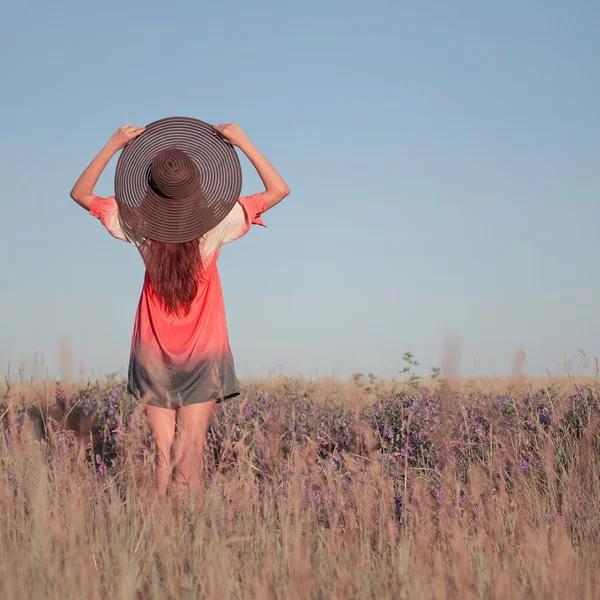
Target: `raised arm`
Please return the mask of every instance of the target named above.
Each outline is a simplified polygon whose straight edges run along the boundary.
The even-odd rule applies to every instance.
[[[96,184],[100,176],[111,159],[117,152],[123,148],[134,138],[144,132],[145,128],[125,125],[118,129],[101,151],[93,160],[77,180],[70,194],[73,200],[85,209],[89,211],[94,196],[93,191]]]
[[[258,173],[265,187],[265,191],[261,194],[265,201],[266,210],[268,210],[277,204],[282,200],[290,193],[290,189],[277,171],[254,145],[249,140],[237,124],[233,123],[213,127],[217,133],[227,142],[238,147],[247,157],[253,165]]]

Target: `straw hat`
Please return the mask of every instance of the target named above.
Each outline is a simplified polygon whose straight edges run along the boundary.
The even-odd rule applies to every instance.
[[[220,223],[232,209],[240,196],[242,180],[241,166],[235,149],[213,133],[213,128],[203,121],[184,117],[172,117],[156,121],[146,126],[144,133],[131,141],[122,152],[117,163],[115,178],[115,197],[124,223],[145,238],[167,243],[180,243],[199,238]]]

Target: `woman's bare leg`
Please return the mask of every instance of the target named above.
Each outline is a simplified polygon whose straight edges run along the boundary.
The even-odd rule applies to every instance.
[[[163,408],[151,406],[145,406],[146,414],[153,439],[157,447],[156,473],[158,493],[160,498],[165,498],[171,472],[171,451],[175,433],[176,415],[176,411],[172,409]]]
[[[213,413],[216,401],[204,402],[176,409],[176,436],[174,442],[174,453],[177,466],[176,482],[188,485],[198,493],[201,489],[202,456],[207,432]]]

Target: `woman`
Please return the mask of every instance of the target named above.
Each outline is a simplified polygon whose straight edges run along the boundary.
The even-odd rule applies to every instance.
[[[221,287],[216,264],[222,244],[239,239],[255,224],[263,225],[260,215],[274,206],[289,194],[289,188],[275,169],[235,124],[211,127],[194,119],[172,118],[158,121],[144,128],[125,125],[117,131],[76,182],[71,193],[72,199],[100,220],[113,237],[134,244],[143,256],[146,272],[133,333],[129,374],[129,388],[144,404],[149,426],[158,451],[156,469],[158,494],[165,497],[173,470],[176,482],[199,488],[204,441],[216,402],[238,395],[239,389],[229,345]],[[233,145],[238,147],[254,165],[265,186],[264,192],[240,198],[241,170]],[[115,197],[104,198],[94,195],[94,187],[110,159],[123,148],[115,178]]]

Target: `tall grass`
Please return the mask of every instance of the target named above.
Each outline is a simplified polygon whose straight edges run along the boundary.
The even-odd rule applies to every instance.
[[[7,390],[0,415],[0,598],[559,598],[596,598],[600,587],[600,504],[599,387],[595,381],[575,386],[571,381],[531,390],[526,380],[499,393],[473,385],[399,386],[362,382],[313,384],[292,380],[248,385],[240,399],[219,406],[210,431],[204,464],[205,490],[203,497],[190,497],[184,489],[174,489],[165,503],[157,502],[153,486],[154,450],[141,412],[118,381],[110,380],[100,385],[53,384],[23,385]]]

